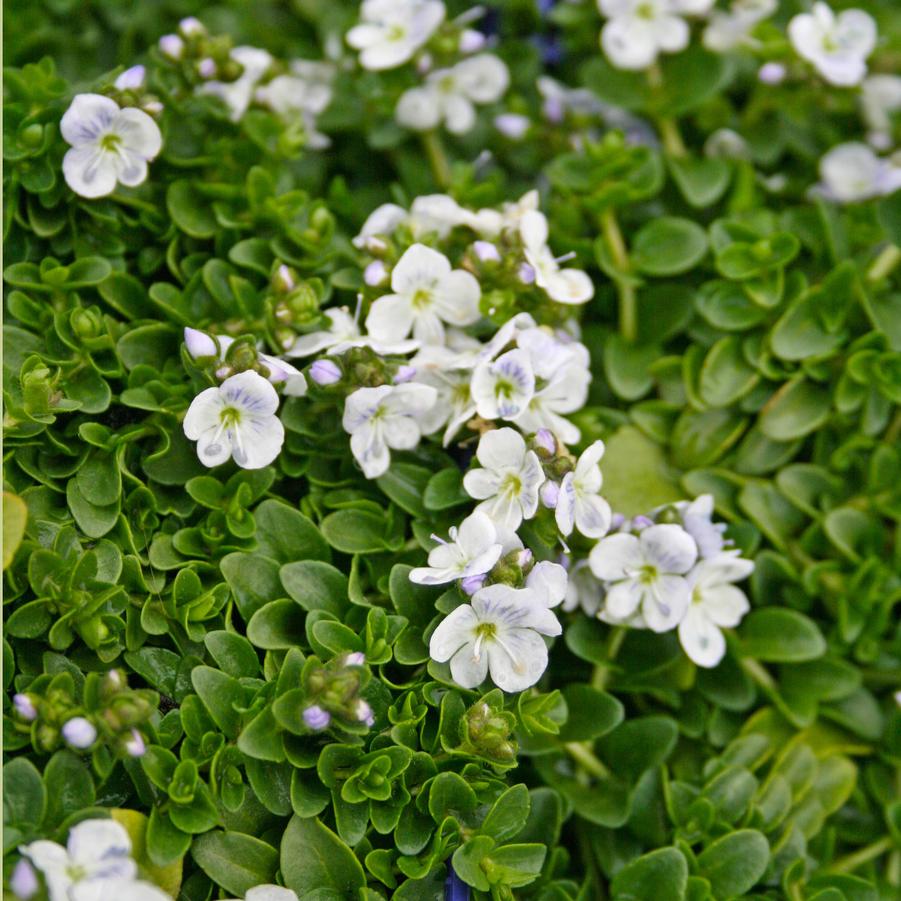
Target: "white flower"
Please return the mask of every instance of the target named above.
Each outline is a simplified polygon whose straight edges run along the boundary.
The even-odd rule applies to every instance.
[[[514,349],[503,354],[493,361],[485,361],[477,365],[472,375],[471,392],[478,415],[487,420],[503,419],[514,420],[524,411],[534,396],[535,386],[535,377],[528,354],[520,349]]]
[[[870,143],[879,150],[885,150],[892,146],[892,118],[901,108],[901,75],[881,74],[868,77],[864,80],[861,90],[861,104],[863,116],[869,130],[867,138]]]
[[[652,65],[660,52],[673,53],[683,50],[688,46],[690,34],[688,25],[681,16],[706,14],[716,0],[598,0],[599,11],[609,19],[601,31],[601,46],[613,65],[618,68],[629,70],[645,69]]]
[[[797,53],[812,64],[827,82],[837,86],[851,86],[859,84],[865,76],[867,69],[866,60],[875,47],[877,35],[876,23],[868,13],[858,9],[845,10],[836,15],[825,2],[816,2],[811,13],[805,13],[794,16],[788,24],[788,33],[792,44]]]
[[[447,347],[439,345],[427,345],[410,362],[417,370],[416,380],[435,388],[437,392],[436,404],[419,419],[424,434],[430,434],[445,426],[442,442],[447,446],[465,422],[475,416],[476,408],[470,390],[471,363],[465,356]]]
[[[264,468],[278,456],[284,440],[284,427],[276,415],[279,401],[277,392],[268,381],[255,372],[249,370],[227,378],[221,386],[205,389],[192,402],[183,422],[184,433],[191,440],[196,440],[198,456],[203,464],[210,467],[224,463],[231,456],[240,467],[247,469]]]
[[[858,142],[849,142],[834,147],[821,158],[819,166],[822,183],[820,189],[827,198],[846,203],[861,201],[891,193],[901,187],[901,167],[895,166],[892,161],[879,158],[868,145]]]
[[[296,75],[279,75],[263,86],[256,88],[254,97],[257,102],[272,109],[285,119],[300,119],[303,124],[307,145],[314,149],[321,149],[330,145],[330,139],[317,131],[315,117],[326,109],[332,99],[332,89],[328,83],[318,82],[309,82]]]
[[[567,594],[568,580],[567,571],[562,565],[547,561],[538,561],[532,568],[526,577],[524,586],[537,603],[549,608],[556,607],[563,602]]]
[[[735,627],[750,608],[746,595],[731,583],[745,579],[754,570],[754,562],[740,557],[738,551],[724,553],[699,562],[687,576],[691,591],[691,603],[678,629],[679,639],[687,655],[701,667],[715,667],[725,655],[726,645],[721,629]]]
[[[202,95],[215,96],[222,100],[228,109],[231,121],[236,122],[242,118],[254,96],[255,88],[273,62],[272,56],[265,50],[248,46],[239,46],[230,51],[230,58],[242,66],[242,74],[233,82],[208,81],[199,86],[197,92]]]
[[[162,146],[162,138],[159,127],[147,113],[135,108],[120,108],[113,99],[97,94],[77,94],[62,118],[59,126],[63,137],[70,146],[63,160],[63,173],[67,184],[78,195],[94,199],[114,192],[117,182],[130,188],[141,184],[147,177],[148,163],[158,155]]]
[[[548,659],[547,648],[541,635],[555,636],[563,631],[552,610],[531,600],[529,591],[496,584],[481,589],[474,594],[470,603],[459,606],[441,622],[430,638],[430,656],[440,663],[449,660],[452,677],[462,688],[474,688],[481,684],[489,674],[496,685],[507,692],[521,691],[536,683],[546,668]]]
[[[725,52],[740,46],[755,46],[756,42],[751,37],[751,33],[759,23],[770,16],[777,10],[779,0],[733,0],[728,12],[716,10],[712,13],[710,20],[703,34],[703,43],[706,48],[715,52]]]
[[[599,495],[602,483],[602,473],[598,464],[605,450],[603,441],[594,441],[580,456],[573,471],[565,474],[561,482],[559,495],[555,510],[556,523],[562,535],[569,536],[574,526],[582,535],[592,538],[602,538],[609,530],[612,513],[608,502]]]
[[[437,585],[489,572],[497,562],[502,552],[502,544],[497,541],[497,531],[492,520],[483,513],[477,511],[465,518],[458,528],[452,527],[450,531],[450,542],[445,542],[433,536],[439,545],[431,550],[428,557],[429,567],[414,568],[409,575],[412,582],[428,585]]]
[[[44,874],[51,901],[105,901],[112,898],[139,901],[171,901],[165,893],[148,883],[136,882],[137,867],[131,856],[131,842],[127,832],[122,826],[110,819],[92,819],[80,822],[70,830],[66,848],[49,840],[39,840],[18,849]]]
[[[360,63],[366,69],[378,71],[397,67],[408,61],[419,48],[424,45],[445,18],[445,6],[440,0],[364,0],[361,9],[361,23],[353,27],[345,36],[349,45],[360,51]]]
[[[697,560],[697,548],[693,539],[682,527],[674,524],[647,526],[638,536],[622,533],[611,535],[601,540],[592,550],[589,558],[592,571],[599,578],[609,583],[604,609],[615,619],[625,620],[639,610],[648,627],[658,633],[674,628],[682,620],[689,603],[690,588],[685,576]]]
[[[519,227],[526,260],[535,272],[535,281],[538,286],[544,289],[550,298],[559,302],[569,304],[581,304],[587,302],[593,295],[593,284],[584,271],[573,269],[560,269],[559,263],[547,245],[548,235],[548,224],[545,215],[536,210],[528,210],[522,214]]]
[[[566,592],[563,603],[563,610],[569,612],[580,609],[588,616],[595,617],[599,613],[604,596],[604,589],[602,585],[592,572],[588,560],[579,560],[569,568]]]
[[[471,130],[476,121],[475,105],[496,102],[509,86],[509,73],[505,64],[498,58],[490,54],[480,54],[464,60],[451,68],[437,70],[429,74],[423,87],[408,89],[400,98],[395,113],[396,122],[406,127],[421,131],[433,129],[443,122],[451,133],[462,134]]]
[[[471,470],[464,476],[464,488],[470,496],[482,501],[477,508],[487,514],[503,529],[516,530],[524,519],[531,519],[537,511],[540,487],[545,477],[537,455],[526,447],[525,441],[519,433],[508,427],[484,433],[479,443],[476,456],[483,468]]]
[[[389,343],[401,341],[412,331],[415,339],[426,344],[441,344],[444,339],[444,323],[460,326],[470,325],[479,319],[480,285],[472,274],[464,270],[452,270],[450,262],[444,255],[422,244],[415,244],[407,249],[391,273],[391,287],[395,293],[378,298],[372,305],[366,320],[366,327],[372,337],[381,342]]]
[[[379,341],[374,338],[361,335],[358,323],[346,307],[328,309],[323,312],[330,324],[328,329],[298,336],[293,345],[286,351],[286,355],[292,357],[304,357],[319,353],[324,350],[331,355],[339,355],[354,347],[368,346],[378,353],[383,355],[404,354],[411,352],[419,347],[419,341],[411,340],[388,343]]]
[[[716,557],[723,551],[724,543],[723,533],[726,527],[724,523],[714,523],[712,519],[714,508],[714,499],[711,494],[704,494],[690,502],[680,502],[676,506],[682,516],[682,525],[695,541],[698,547],[700,558],[707,558]]]
[[[342,427],[351,435],[351,449],[367,478],[375,478],[385,473],[390,465],[389,449],[406,450],[414,448],[420,440],[421,430],[417,417],[426,412],[435,402],[437,393],[433,387],[416,383],[408,383],[396,386],[385,385],[373,388],[359,388],[346,398]]]

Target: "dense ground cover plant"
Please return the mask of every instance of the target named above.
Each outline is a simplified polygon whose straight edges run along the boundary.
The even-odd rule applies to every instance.
[[[439,0],[200,4],[9,3],[4,132],[4,886],[15,898],[79,901],[511,898],[880,901],[901,891],[901,574],[901,169],[896,154],[901,106],[901,17],[893,4],[686,0],[494,3],[478,9]]]

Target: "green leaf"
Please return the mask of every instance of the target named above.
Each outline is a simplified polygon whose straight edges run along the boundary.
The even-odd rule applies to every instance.
[[[254,645],[265,650],[276,650],[287,649],[304,642],[305,634],[305,616],[294,601],[287,599],[280,599],[266,604],[254,613],[247,625],[247,636]]]
[[[186,179],[172,182],[167,190],[166,201],[168,213],[179,229],[194,238],[210,238],[215,234],[217,226],[216,219],[210,207],[201,198],[193,183]]]
[[[608,733],[622,722],[624,717],[624,708],[620,701],[611,695],[585,684],[577,683],[563,687],[562,693],[567,705],[568,715],[566,722],[560,728],[559,739],[564,742],[589,741]]]
[[[26,757],[18,757],[5,764],[3,768],[3,825],[29,828],[38,826],[43,819],[45,813],[47,798],[44,784],[36,767]]]
[[[728,187],[732,174],[732,170],[729,161],[723,159],[685,156],[686,157],[669,157],[667,161],[672,176],[684,198],[692,206],[699,209],[709,208],[720,199]]]
[[[325,610],[341,617],[348,605],[348,579],[342,572],[330,564],[316,560],[304,560],[282,566],[279,573],[284,589],[290,597],[306,610]]]
[[[745,895],[760,879],[766,870],[770,857],[769,845],[765,836],[756,830],[744,829],[726,835],[710,844],[698,857],[697,861],[701,875],[709,880],[714,895],[718,898],[729,898]]]
[[[262,502],[254,511],[257,529],[258,552],[282,564],[308,559],[330,561],[331,554],[326,542],[312,521],[297,510],[277,500],[271,499]]]
[[[3,567],[4,571],[12,562],[16,552],[24,537],[28,515],[27,506],[21,498],[10,492],[4,491],[2,497],[3,515],[2,526]]]
[[[279,852],[270,845],[255,837],[237,832],[225,832],[217,830],[195,837],[191,849],[191,855],[207,876],[230,893],[242,896],[255,886],[274,882],[279,863]]]
[[[826,650],[826,643],[820,631],[814,622],[800,612],[780,607],[768,607],[752,611],[741,624],[739,632],[745,654],[761,661],[787,663],[809,661],[822,656]]]
[[[431,471],[423,467],[412,464],[400,462],[393,462],[389,470],[376,481],[382,491],[402,509],[416,517],[426,517],[427,509],[424,502],[424,492],[432,475]]]
[[[901,247],[901,189],[881,199],[878,205],[878,218],[889,241],[897,247]]]
[[[365,873],[355,855],[341,839],[317,818],[302,818],[294,815],[289,823],[282,837],[280,857],[282,873],[286,886],[304,897],[316,890],[331,889],[341,897],[352,898],[366,885]]]
[[[330,514],[324,518],[321,524],[322,533],[332,547],[344,553],[353,554],[377,553],[386,550],[387,546],[385,541],[387,525],[384,517],[368,510],[358,509],[343,509]]]
[[[522,783],[509,788],[499,796],[485,818],[480,827],[480,833],[489,836],[497,842],[502,843],[514,838],[522,829],[528,817],[531,804],[528,788]]]
[[[260,667],[257,655],[252,645],[244,636],[223,630],[215,630],[207,633],[204,639],[205,645],[223,672],[236,678],[256,676],[259,672]]]
[[[688,879],[688,865],[684,856],[678,849],[671,847],[664,847],[646,854],[623,867],[616,875],[611,884],[611,894],[613,901],[681,901],[685,898]]]
[[[636,270],[644,274],[659,277],[683,273],[695,267],[707,253],[707,240],[705,231],[700,225],[688,219],[664,216],[651,220],[638,231],[632,243],[631,261]]]
[[[604,478],[603,493],[615,510],[627,516],[632,516],[681,499],[682,494],[671,475],[671,470],[661,448],[633,426],[625,426],[617,431],[607,443],[605,453],[601,461],[601,468]]]
[[[831,410],[831,399],[828,391],[806,379],[800,378],[786,383],[767,403],[761,412],[759,422],[761,430],[767,437],[775,441],[787,441],[807,435],[821,427],[828,420]]]
[[[241,727],[241,714],[235,709],[236,705],[240,706],[243,696],[243,692],[237,680],[211,667],[205,666],[198,666],[191,671],[191,682],[216,724],[231,738],[236,738]]]

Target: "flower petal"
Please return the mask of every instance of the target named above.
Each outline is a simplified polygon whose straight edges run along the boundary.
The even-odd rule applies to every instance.
[[[707,589],[703,594],[701,604],[692,606],[700,606],[705,616],[718,626],[726,628],[736,627],[750,608],[748,599],[744,592],[732,585],[719,585]]]
[[[455,682],[464,688],[470,689],[475,688],[483,682],[488,675],[489,659],[488,647],[483,646],[480,650],[480,654],[477,659],[474,654],[474,644],[469,642],[459,649],[453,656],[450,663],[451,673]]]
[[[511,428],[502,428],[487,432],[481,437],[476,454],[478,461],[488,469],[498,470],[514,466],[519,466],[523,460],[526,450],[525,442],[520,433]]]
[[[715,667],[722,659],[726,650],[725,638],[719,628],[701,612],[695,605],[688,612],[678,628],[679,640],[688,657],[697,665],[707,668]]]
[[[369,335],[379,341],[390,342],[400,341],[408,336],[413,325],[414,317],[413,307],[408,296],[398,294],[384,295],[373,302],[366,320],[366,328]]]
[[[628,577],[628,573],[641,567],[645,563],[638,537],[624,533],[609,536],[603,539],[592,549],[589,559],[591,569],[594,575],[605,581],[618,581]]]
[[[491,679],[502,690],[512,693],[522,691],[536,683],[547,668],[548,658],[547,646],[541,636],[531,629],[514,629],[504,633],[503,639],[504,647],[498,642],[486,642],[486,649]]]
[[[120,110],[119,105],[109,97],[92,93],[76,95],[60,121],[60,131],[66,142],[75,147],[85,143],[95,141],[102,133],[106,131]]]
[[[412,296],[416,291],[424,288],[430,290],[451,271],[450,261],[438,251],[417,242],[407,249],[394,268],[391,275],[391,287],[397,293]]]
[[[642,615],[649,628],[656,632],[664,632],[676,627],[685,615],[690,603],[690,590],[687,580],[681,576],[667,574],[658,577],[653,586],[653,590],[649,589],[645,591],[641,609]]]
[[[117,178],[116,165],[114,157],[93,144],[82,144],[67,151],[63,159],[63,173],[67,184],[77,195],[91,199],[108,195],[115,190]]]
[[[599,495],[577,496],[575,507],[575,521],[578,531],[587,538],[602,538],[609,530],[612,518],[612,513],[609,503]]]
[[[241,412],[257,416],[271,416],[275,414],[279,404],[278,394],[273,386],[267,380],[251,369],[230,377],[223,382],[219,389],[224,403],[238,408]]]
[[[126,150],[148,161],[154,159],[159,153],[162,147],[162,136],[159,127],[153,118],[142,110],[132,107],[120,110],[113,120],[112,129],[119,135]]]
[[[631,579],[626,579],[615,584],[608,591],[605,598],[605,609],[615,620],[624,620],[633,615],[642,603],[645,592],[640,583]]]
[[[685,574],[695,564],[697,557],[697,545],[691,537],[681,526],[674,524],[652,525],[643,530],[640,536],[641,548],[648,562],[664,573]]]
[[[203,433],[210,429],[217,429],[220,423],[220,415],[223,405],[220,389],[216,387],[206,389],[196,396],[189,407],[183,422],[183,429],[187,438],[191,440],[198,440]]]

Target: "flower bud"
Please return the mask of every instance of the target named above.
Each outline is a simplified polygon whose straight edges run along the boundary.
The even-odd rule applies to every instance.
[[[185,37],[196,37],[206,34],[206,30],[202,23],[194,16],[190,16],[181,20],[178,27],[181,34]]]
[[[431,70],[433,62],[431,54],[427,53],[423,53],[416,61],[416,70],[419,75],[425,75]]]
[[[611,519],[611,531],[617,530],[621,528],[625,522],[625,518],[624,514],[617,512],[613,512]]]
[[[549,455],[555,454],[557,450],[557,442],[553,432],[545,428],[540,428],[535,435],[535,443],[537,447],[544,451]]]
[[[13,696],[13,703],[16,713],[24,720],[30,722],[34,721],[38,717],[38,712],[32,700],[27,694],[18,693]]]
[[[149,115],[154,117],[158,116],[163,112],[164,106],[159,100],[149,100],[144,103],[141,108]]]
[[[119,90],[136,90],[142,87],[145,79],[146,71],[144,65],[136,65],[127,69],[120,74],[114,82],[114,86]]]
[[[342,373],[339,367],[333,361],[325,359],[319,359],[314,362],[310,368],[309,373],[311,379],[317,384],[321,386],[326,386],[335,384],[340,381],[342,377]]]
[[[554,124],[559,124],[563,119],[565,115],[565,106],[562,100],[558,97],[550,97],[545,99],[542,109],[544,117],[550,122]]]
[[[641,530],[650,526],[654,525],[654,520],[644,515],[638,515],[633,518],[631,524],[633,530]]]
[[[478,575],[468,576],[461,580],[460,586],[464,593],[471,596],[477,592],[485,584],[487,577],[486,573]]]
[[[531,124],[530,119],[526,116],[513,113],[504,113],[495,117],[494,122],[495,127],[499,133],[508,138],[515,141],[520,140],[528,130]]]
[[[769,85],[778,85],[784,80],[787,74],[787,69],[782,63],[771,61],[762,65],[758,72],[758,79],[761,83]]]
[[[124,746],[126,753],[131,757],[135,758],[143,756],[146,751],[146,745],[141,733],[135,729],[131,729],[130,736],[125,742]]]
[[[398,369],[393,379],[393,384],[402,384],[410,381],[415,378],[418,369],[414,366],[408,365],[401,365]]]
[[[483,49],[487,42],[486,36],[481,32],[474,29],[465,29],[460,35],[458,51],[464,54],[469,54],[477,52]]]
[[[382,260],[374,260],[367,265],[364,271],[363,276],[365,284],[372,287],[381,285],[387,280],[388,274],[387,268]]]
[[[550,480],[546,480],[542,485],[539,491],[540,499],[543,505],[549,509],[556,509],[559,499],[560,488],[557,482]]]
[[[10,876],[9,885],[11,890],[19,901],[27,901],[39,891],[39,883],[34,869],[27,859],[22,858],[17,862]]]
[[[329,713],[318,705],[312,705],[304,710],[302,716],[307,727],[315,731],[321,731],[328,727],[331,721],[331,717]]]
[[[522,263],[518,269],[518,276],[520,281],[525,285],[533,284],[536,276],[534,268],[529,263]]]
[[[369,704],[364,699],[358,699],[354,712],[358,721],[362,722],[368,727],[373,727],[375,720],[373,712]]]
[[[361,652],[353,652],[346,655],[344,663],[348,666],[361,666],[365,665],[365,655]]]
[[[97,739],[97,730],[91,722],[83,717],[74,717],[66,722],[62,728],[62,735],[66,742],[71,746],[78,749],[85,749],[90,747]]]
[[[272,288],[280,293],[286,293],[292,290],[296,287],[296,274],[290,267],[285,264],[280,264],[272,278]]]
[[[172,34],[162,36],[159,40],[158,45],[161,52],[166,56],[173,60],[180,60],[184,51],[184,42],[178,35]]]
[[[531,550],[527,548],[524,548],[518,552],[516,560],[517,565],[522,569],[524,569],[532,564],[533,558],[533,554]]]
[[[204,79],[212,79],[217,73],[217,67],[215,62],[212,58],[206,57],[198,62],[197,67],[198,74]]]
[[[482,240],[474,241],[472,245],[473,251],[480,262],[500,262],[501,256],[497,246],[491,242]]]
[[[184,328],[184,340],[186,348],[192,359],[197,359],[205,357],[219,357],[219,349],[214,339],[204,332],[188,327]]]

